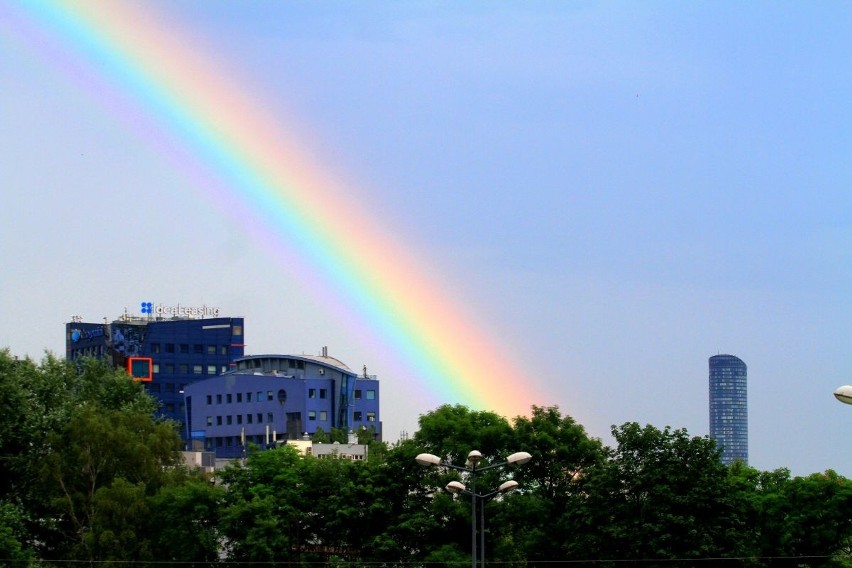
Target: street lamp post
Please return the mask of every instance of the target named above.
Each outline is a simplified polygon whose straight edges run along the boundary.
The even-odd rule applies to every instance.
[[[470,489],[468,490],[465,485],[457,481],[450,482],[445,488],[449,491],[455,493],[465,493],[471,495],[471,525],[472,529],[471,544],[471,568],[476,568],[477,554],[477,499],[481,501],[482,510],[480,534],[482,543],[481,554],[483,568],[485,563],[484,548],[484,506],[486,498],[490,498],[498,494],[514,490],[518,484],[514,481],[508,481],[502,484],[496,491],[483,495],[476,494],[476,475],[480,472],[496,468],[514,465],[521,465],[530,461],[532,457],[528,452],[516,452],[507,457],[505,461],[482,467],[477,467],[483,456],[478,450],[473,450],[469,454],[466,462],[469,467],[458,466],[444,461],[434,454],[422,453],[415,457],[416,462],[423,466],[446,467],[468,473],[470,477]]]
[[[515,480],[510,480],[503,483],[495,490],[486,494],[477,494],[467,490],[463,483],[456,481],[452,481],[447,484],[446,490],[455,494],[467,494],[471,495],[474,501],[479,500],[479,551],[481,567],[485,568],[485,506],[488,500],[500,494],[508,493],[518,488],[519,484]]]

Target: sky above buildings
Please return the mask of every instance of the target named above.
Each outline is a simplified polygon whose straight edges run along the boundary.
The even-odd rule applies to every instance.
[[[273,130],[284,135],[360,209],[353,226],[368,225],[395,248],[394,265],[413,260],[451,306],[463,306],[467,329],[521,371],[476,386],[486,402],[498,391],[560,409],[609,444],[609,426],[632,421],[708,433],[708,357],[722,352],[739,356],[749,367],[750,464],[765,470],[788,466],[797,475],[832,469],[852,477],[852,408],[834,401],[832,390],[852,381],[849,323],[852,319],[852,168],[852,79],[848,72],[852,8],[842,3],[360,2],[222,2],[168,1],[136,4],[163,32],[191,50]],[[382,382],[382,416],[387,441],[417,430],[417,416],[453,399],[453,389],[419,381],[401,344],[389,347],[378,319],[347,307],[347,297],[312,260],[309,247],[288,246],[287,236],[260,226],[260,202],[243,211],[208,197],[211,184],[227,189],[228,179],[188,175],[180,162],[198,149],[169,138],[173,125],[155,114],[146,100],[61,39],[34,9],[0,7],[0,181],[4,196],[0,216],[0,344],[16,355],[64,354],[64,324],[75,314],[90,322],[138,312],[139,301],[218,306],[223,314],[245,317],[247,353],[319,353],[323,346],[353,369],[377,375]],[[327,232],[344,232],[339,219],[329,217]],[[217,107],[200,92],[197,106]]]

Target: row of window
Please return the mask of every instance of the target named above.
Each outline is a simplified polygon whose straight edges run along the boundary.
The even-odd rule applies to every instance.
[[[254,414],[250,413],[245,415],[240,414],[235,416],[230,415],[222,416],[215,416],[215,425],[217,426],[237,424],[237,425],[248,424],[264,424],[264,413],[258,413]],[[266,415],[266,423],[274,423],[274,416],[272,412],[268,412]],[[214,426],[214,416],[206,416],[206,422],[207,426]]]
[[[154,363],[152,370],[155,375],[161,373],[168,375],[173,375],[177,369],[177,374],[210,375],[217,375],[227,371],[228,367],[227,365],[206,364],[208,365],[196,364],[192,365],[186,364],[178,364],[168,363],[162,364]]]
[[[150,349],[152,354],[166,353],[175,354],[194,354],[199,355],[203,354],[212,355],[229,355],[229,345],[222,345],[208,344],[210,345],[197,344],[179,343],[181,344],[169,343],[150,343]]]
[[[247,424],[264,424],[264,413],[247,413],[248,414],[206,416],[206,426],[240,425]],[[328,412],[325,410],[316,411],[311,409],[308,413],[308,421],[316,421],[318,417],[320,421],[328,421]],[[375,412],[370,411],[365,413],[367,422],[376,422],[376,416]],[[355,411],[353,417],[355,422],[359,422],[363,420],[364,414],[360,411]],[[265,413],[266,423],[274,423],[274,414],[270,412]]]
[[[255,402],[271,401],[275,400],[274,390],[267,391],[247,392],[242,392],[212,395],[210,394],[206,395],[206,405],[218,404],[248,403]],[[327,389],[323,388],[320,389],[308,388],[308,399],[316,399],[318,394],[320,399],[327,399]],[[376,391],[372,389],[366,391],[366,400],[375,400]],[[355,400],[362,400],[362,390],[356,389],[353,396]],[[283,390],[279,390],[279,399],[286,399],[286,394]]]

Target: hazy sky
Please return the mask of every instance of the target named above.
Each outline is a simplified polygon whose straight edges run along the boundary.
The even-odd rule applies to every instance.
[[[173,29],[205,47],[206,55],[265,105],[271,123],[297,118],[303,148],[350,187],[378,226],[386,226],[446,284],[555,398],[551,402],[610,444],[609,425],[633,421],[708,434],[708,356],[734,353],[749,365],[750,464],[765,470],[788,466],[796,475],[832,469],[852,477],[852,408],[834,401],[832,390],[852,381],[852,167],[852,35],[852,5],[838,2],[212,2],[172,1],[155,3]],[[115,318],[144,300],[220,307],[224,315],[246,317],[247,353],[318,353],[322,346],[356,370],[365,365],[382,380],[382,414],[387,441],[416,429],[417,416],[446,401],[414,397],[399,372],[336,322],[334,310],[304,290],[295,273],[208,202],[152,146],[7,23],[0,8],[0,290],[0,344],[20,356],[64,352],[64,323],[75,313],[90,321]]]

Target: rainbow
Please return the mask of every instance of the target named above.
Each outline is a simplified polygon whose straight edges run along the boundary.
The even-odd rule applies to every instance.
[[[193,187],[235,219],[274,255],[312,267],[298,272],[317,275],[307,288],[322,290],[324,304],[331,298],[336,315],[346,314],[354,329],[367,330],[408,369],[412,376],[393,380],[414,380],[440,403],[460,404],[509,416],[529,414],[531,404],[548,404],[534,389],[535,383],[510,358],[505,346],[499,346],[464,308],[446,292],[396,239],[382,234],[367,212],[348,196],[357,193],[326,174],[328,169],[315,164],[300,150],[296,135],[308,131],[290,126],[289,132],[269,121],[251,95],[223,77],[229,76],[167,18],[145,3],[85,1],[33,1],[0,8],[0,17],[11,19],[19,37],[80,83],[107,109],[155,144],[163,157],[175,163],[191,179]]]

